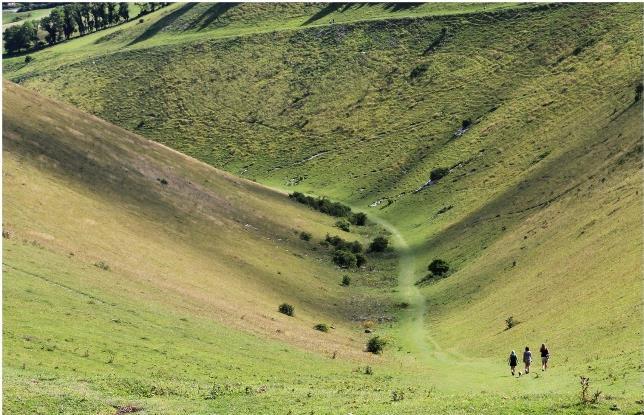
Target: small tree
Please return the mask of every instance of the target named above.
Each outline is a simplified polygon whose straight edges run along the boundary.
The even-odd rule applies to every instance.
[[[357,259],[355,255],[351,252],[343,250],[336,250],[334,253],[333,260],[337,265],[343,268],[348,268],[357,266]]]
[[[288,316],[293,316],[294,314],[294,307],[290,304],[286,303],[282,303],[278,308],[278,310],[279,312]]]
[[[444,275],[445,274],[449,271],[449,266],[447,262],[441,259],[434,259],[428,266],[428,270],[434,275],[439,277]]]
[[[341,285],[342,284],[344,286],[349,286],[351,283],[351,277],[350,279],[349,275],[344,275],[342,279]]]
[[[430,173],[430,179],[431,181],[435,181],[439,180],[445,176],[449,173],[449,169],[444,167],[440,167],[440,168],[433,169]]]
[[[358,226],[363,226],[366,224],[367,216],[365,213],[359,212],[354,214],[350,217],[350,222],[355,225]]]
[[[367,343],[367,351],[374,354],[381,354],[387,342],[379,336],[375,336],[375,337],[370,338]]]
[[[389,244],[389,242],[387,238],[382,236],[377,236],[371,243],[369,247],[369,251],[372,252],[381,252],[385,251]]]
[[[365,256],[361,254],[356,254],[356,266],[359,267],[360,267],[366,264],[367,261]]]

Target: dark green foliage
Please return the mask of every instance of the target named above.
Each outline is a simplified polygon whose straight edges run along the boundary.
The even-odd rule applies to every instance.
[[[369,247],[369,252],[382,252],[386,250],[389,244],[389,240],[385,237],[381,236],[377,236],[379,237],[374,238]]]
[[[636,86],[635,91],[635,100],[636,102],[640,100],[644,91],[644,84],[641,82]]]
[[[513,316],[509,316],[505,321],[506,325],[506,330],[508,330],[512,328],[518,324],[519,323]]]
[[[310,233],[306,232],[302,231],[299,236],[301,240],[308,241],[311,239],[312,235]]]
[[[361,254],[356,254],[356,266],[359,267],[363,266],[367,261],[365,256]]]
[[[428,69],[428,65],[423,63],[415,67],[411,72],[409,76],[411,79],[415,79],[419,77],[424,74],[427,70]]]
[[[342,279],[341,285],[342,284],[344,286],[349,286],[351,283],[351,277],[350,279],[349,275],[344,275]]]
[[[333,260],[335,264],[343,268],[349,268],[357,266],[357,259],[355,254],[351,252],[344,250],[336,250],[333,256]]]
[[[428,269],[433,275],[441,277],[449,271],[449,266],[447,262],[441,259],[435,259],[429,264]]]
[[[364,370],[364,374],[368,375],[372,375],[373,374],[373,370],[371,366],[366,366]]]
[[[362,226],[366,225],[367,216],[365,213],[359,212],[350,216],[349,221],[354,225],[358,226]]]
[[[360,213],[355,214],[351,212],[351,208],[350,207],[338,202],[333,202],[325,197],[320,197],[316,198],[311,196],[307,196],[300,192],[294,192],[289,194],[289,198],[306,205],[314,209],[331,216],[348,218],[350,223],[359,226],[364,226],[366,223],[366,214]]]
[[[319,323],[314,326],[314,329],[323,332],[328,332],[329,330],[329,328],[327,324],[321,323]]]
[[[440,168],[433,169],[430,173],[430,180],[435,181],[439,180],[445,176],[449,173],[449,169],[444,167],[440,167]]]
[[[62,8],[58,7],[51,11],[50,15],[46,16],[41,19],[40,24],[43,30],[47,32],[46,39],[49,44],[52,45],[58,42],[62,37],[64,33],[64,14]]]
[[[362,244],[358,241],[349,242],[343,239],[338,236],[331,236],[327,234],[325,240],[329,244],[335,247],[336,250],[344,250],[349,251],[353,253],[359,253],[363,251]]]
[[[346,220],[340,220],[335,223],[335,226],[342,230],[346,232],[350,232],[350,223]]]
[[[442,28],[440,33],[425,50],[423,54],[428,54],[433,52],[443,43],[446,38],[448,33],[447,28]]]
[[[375,336],[375,337],[370,338],[367,343],[367,351],[376,354],[381,354],[387,342],[379,336]]]
[[[5,48],[10,54],[22,50],[27,50],[33,47],[37,41],[37,28],[30,20],[20,25],[14,25],[6,29],[3,34]]]
[[[286,303],[282,303],[278,308],[278,310],[279,312],[288,316],[293,316],[294,314],[294,307],[290,304]]]

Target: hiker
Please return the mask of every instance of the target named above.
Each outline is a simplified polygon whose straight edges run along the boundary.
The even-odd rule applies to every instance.
[[[549,355],[549,351],[545,344],[542,344],[540,350],[541,359],[542,363],[542,371],[546,370],[548,366]]]
[[[517,365],[518,361],[518,358],[514,350],[512,350],[508,360],[511,369],[511,373],[513,377],[515,374],[515,369]]]
[[[528,374],[529,372],[532,357],[528,346],[526,346],[523,355],[523,361],[525,365],[525,371],[524,369],[525,374]]]

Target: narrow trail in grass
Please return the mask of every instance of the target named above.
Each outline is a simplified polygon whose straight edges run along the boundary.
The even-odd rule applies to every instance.
[[[411,252],[405,239],[399,230],[386,220],[371,215],[372,219],[390,232],[393,238],[393,242],[399,254],[398,275],[398,288],[401,300],[409,304],[403,320],[399,328],[401,345],[421,361],[428,363],[431,358],[429,343],[435,348],[439,347],[429,339],[424,322],[427,306],[424,296],[415,284],[415,255]]]

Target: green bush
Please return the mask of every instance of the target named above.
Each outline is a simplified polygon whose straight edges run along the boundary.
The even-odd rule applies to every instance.
[[[354,253],[344,250],[335,250],[333,258],[334,263],[343,268],[349,268],[357,266],[357,259]]]
[[[387,342],[379,336],[375,336],[375,337],[370,338],[367,343],[367,351],[372,353],[375,354],[381,354]]]
[[[365,256],[361,254],[355,254],[356,258],[356,266],[359,267],[360,267],[366,264],[367,261]]]
[[[448,272],[450,268],[447,262],[441,259],[435,259],[428,265],[428,269],[433,275],[441,277],[439,276],[442,276]]]
[[[306,232],[301,232],[299,236],[301,240],[308,241],[312,238],[312,235],[310,233]]]
[[[340,220],[335,223],[335,226],[342,230],[346,232],[350,232],[350,225],[349,221],[345,220]]]
[[[350,279],[349,275],[344,275],[342,279],[341,285],[342,284],[344,286],[349,286],[351,283],[351,277]]]
[[[350,216],[349,221],[354,225],[358,226],[362,226],[366,225],[367,217],[368,216],[364,213],[360,212],[354,214]]]
[[[433,169],[430,173],[430,179],[431,181],[435,181],[439,180],[445,176],[449,173],[449,169],[444,167],[440,167],[440,168]]]
[[[307,196],[300,192],[293,192],[288,196],[299,203],[307,205],[312,208],[326,214],[337,217],[346,217],[350,223],[359,226],[364,226],[366,223],[366,214],[362,213],[352,213],[350,207],[341,203],[331,201],[325,197],[320,197],[316,198],[311,196]]]
[[[382,236],[377,236],[379,237],[374,238],[369,247],[369,251],[372,252],[381,252],[385,251],[389,244],[389,242],[387,238]]]
[[[314,329],[323,332],[327,332],[329,331],[329,327],[325,324],[323,323],[319,323],[314,326]]]
[[[278,310],[279,312],[288,316],[293,316],[294,314],[294,308],[291,304],[283,303],[278,308]]]

